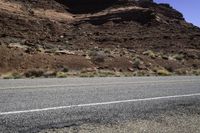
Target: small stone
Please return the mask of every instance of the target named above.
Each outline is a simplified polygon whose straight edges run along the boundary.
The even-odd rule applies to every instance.
[[[127,69],[131,72],[134,72],[134,69],[130,67]]]

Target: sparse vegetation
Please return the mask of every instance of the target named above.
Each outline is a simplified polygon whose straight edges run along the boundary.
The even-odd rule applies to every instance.
[[[89,55],[94,62],[99,63],[104,62],[106,57],[106,55],[103,51],[99,51],[93,50],[95,51],[92,51]]]
[[[14,73],[10,72],[12,73],[7,73],[2,75],[1,77],[4,79],[19,79],[23,77],[23,75],[17,72],[12,72]]]
[[[57,78],[66,78],[67,77],[67,73],[63,72],[57,72],[56,75]]]
[[[37,77],[42,77],[44,74],[44,70],[38,69],[31,69],[33,70],[28,70],[28,71],[24,73],[24,76],[29,78],[32,77],[32,78]]]
[[[174,54],[176,55],[172,55],[172,58],[176,60],[180,61],[184,59],[184,55],[182,54]]]
[[[156,52],[155,54],[152,50],[148,50],[148,51],[143,52],[143,55],[146,55],[154,59],[155,59],[157,55],[156,56]]]
[[[23,77],[23,75],[17,72],[13,72],[15,73],[12,73],[13,78],[15,79],[19,79]]]
[[[156,69],[156,73],[160,76],[170,76],[171,74],[168,70],[164,69]]]
[[[2,77],[4,79],[13,79],[13,77],[11,73],[5,73],[7,74],[3,74]]]
[[[98,75],[94,72],[82,72],[78,75],[81,77],[95,77],[95,75]]]
[[[172,73],[173,72],[176,70],[171,66],[167,66],[166,68],[165,66],[165,69]]]
[[[141,65],[143,65],[144,62],[139,58],[137,56],[136,59],[135,57],[133,61],[132,64],[133,62],[133,67],[136,68],[138,68],[139,69]]]
[[[169,57],[166,55],[162,55],[162,59],[167,60],[169,60]]]
[[[200,69],[196,69],[198,70],[193,70],[193,74],[197,76],[200,76]]]
[[[69,72],[69,68],[65,66],[64,66],[60,68],[60,71],[64,72],[66,72],[64,73]]]
[[[130,77],[135,76],[133,72],[124,72],[120,75],[126,77]]]
[[[113,77],[117,76],[115,72],[111,71],[107,70],[109,71],[104,71],[106,70],[102,71],[99,71],[98,76],[101,77]]]
[[[189,71],[188,70],[184,68],[179,68],[181,69],[178,69],[174,72],[178,75],[188,75]]]
[[[121,73],[108,70],[99,70],[101,71],[93,72],[82,72],[78,75],[81,77],[119,77],[123,74]]]

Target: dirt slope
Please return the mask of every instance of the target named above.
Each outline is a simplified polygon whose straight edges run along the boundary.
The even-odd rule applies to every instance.
[[[135,75],[152,74],[168,75],[171,74],[198,74],[200,67],[200,28],[188,23],[184,20],[183,15],[168,5],[166,4],[156,4],[150,0],[145,2],[140,1],[138,2],[122,0],[115,0],[108,2],[104,0],[91,1],[87,0],[83,2],[79,0],[65,2],[61,0],[0,0],[0,73],[15,72],[25,72],[34,69],[41,69],[44,71],[60,71],[61,68],[67,68],[71,71],[77,70],[82,71],[86,71],[111,70],[117,72],[128,72]]]

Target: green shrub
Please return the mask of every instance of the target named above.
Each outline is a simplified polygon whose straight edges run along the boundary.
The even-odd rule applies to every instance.
[[[109,71],[99,71],[98,76],[101,77],[112,77],[116,75],[115,72]]]
[[[23,77],[22,74],[18,73],[19,72],[14,72],[13,74],[12,72],[12,77],[15,79],[19,79]]]
[[[96,73],[92,72],[83,72],[85,73],[80,73],[80,75],[78,76],[83,77],[95,77]]]
[[[13,77],[11,73],[6,73],[8,74],[2,75],[3,80],[4,79],[13,79]]]
[[[5,79],[19,79],[23,77],[22,74],[18,73],[19,72],[15,72],[13,73],[9,73],[2,75],[2,78]]]
[[[155,72],[160,76],[170,76],[171,74],[168,70],[164,69],[159,69]]]
[[[133,60],[133,66],[134,68],[138,68],[145,63],[141,60],[142,59],[136,58]]]
[[[105,61],[106,55],[103,51],[92,51],[89,55],[94,62],[100,63]]]
[[[57,78],[66,78],[67,76],[68,75],[64,72],[57,72],[56,75]]]
[[[143,51],[143,55],[146,55],[154,59],[155,57],[156,59],[156,55],[153,51],[149,50],[144,52]]]

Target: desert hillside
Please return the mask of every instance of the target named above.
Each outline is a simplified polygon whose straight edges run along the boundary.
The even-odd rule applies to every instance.
[[[182,14],[167,4],[157,4],[150,0],[141,0],[137,1],[131,0],[98,0],[84,0],[84,2],[80,0],[70,0],[66,1],[62,0],[0,0],[0,74],[2,78],[37,77],[43,76],[48,77],[53,77],[80,76],[84,77],[93,76],[132,76],[155,75],[196,75],[200,74],[200,28],[186,22]]]

